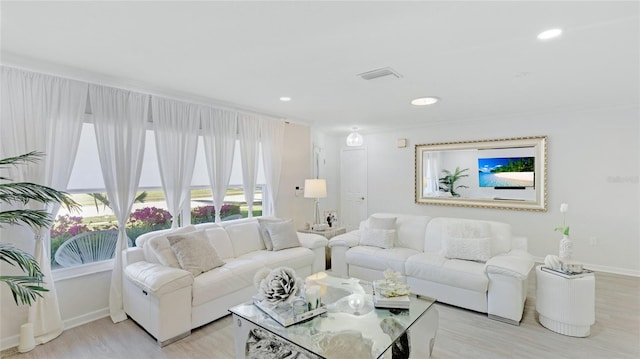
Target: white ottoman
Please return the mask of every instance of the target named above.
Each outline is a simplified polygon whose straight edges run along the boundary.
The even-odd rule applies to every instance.
[[[537,287],[536,294],[536,310],[539,315],[539,321],[545,327],[557,333],[575,337],[587,337],[590,333],[590,327],[595,321],[595,277],[593,273],[575,278],[565,278],[559,275],[542,271],[540,266],[536,266]]]

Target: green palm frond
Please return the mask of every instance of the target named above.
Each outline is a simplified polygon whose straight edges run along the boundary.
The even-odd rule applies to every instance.
[[[11,290],[14,300],[17,305],[22,304],[30,305],[38,296],[42,296],[41,292],[45,292],[49,290],[39,285],[43,282],[44,275],[40,268],[38,263],[32,255],[20,249],[6,243],[0,243],[0,260],[9,264],[17,267],[27,274],[26,276],[0,276],[0,282],[6,283]]]
[[[0,202],[9,203],[19,202],[25,204],[32,200],[38,202],[47,204],[52,203],[60,203],[69,209],[78,208],[79,204],[71,199],[65,192],[59,191],[46,186],[28,182],[15,182],[13,183],[0,183]]]
[[[14,166],[19,164],[30,163],[36,163],[40,158],[44,156],[43,152],[33,151],[28,153],[13,157],[3,158],[5,159],[0,159],[0,168],[5,168],[9,166]]]
[[[50,215],[47,211],[43,210],[17,209],[19,210],[11,210],[0,212],[0,225],[3,224],[15,225],[24,224],[32,228],[48,228],[52,223],[52,219]]]
[[[42,292],[49,291],[42,286],[44,275],[36,259],[28,253],[7,243],[0,243],[0,262],[4,262],[21,269],[27,275],[17,276],[0,276],[0,282],[7,284],[11,291],[16,305],[24,304],[31,305],[38,297],[42,297]],[[32,201],[44,204],[60,204],[70,209],[78,208],[79,204],[74,201],[65,193],[46,186],[28,182],[15,182],[3,175],[0,179],[0,203],[12,204],[17,203],[26,204]],[[52,220],[50,213],[43,209],[38,210],[28,209],[14,209],[0,212],[0,224],[19,225],[26,225],[34,229],[50,227]],[[44,154],[35,151],[22,155],[0,159],[0,169],[35,162]]]

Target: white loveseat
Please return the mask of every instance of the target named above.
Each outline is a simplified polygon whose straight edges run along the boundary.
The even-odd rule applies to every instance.
[[[325,251],[327,239],[316,234],[296,233],[300,245],[289,248],[269,250],[274,244],[266,237],[268,233],[255,217],[224,222],[219,224],[209,223],[147,233],[137,238],[135,247],[127,249],[124,254],[123,267],[124,275],[123,286],[124,308],[126,313],[153,336],[161,345],[165,345],[190,334],[191,330],[229,314],[228,309],[233,306],[250,300],[256,292],[253,283],[254,274],[263,267],[275,268],[283,265],[294,269],[299,277],[303,277],[325,269]],[[201,236],[215,249],[214,256],[221,266],[196,275],[182,268],[167,238],[194,236]]]
[[[528,287],[527,280],[534,263],[532,257],[527,251],[527,238],[511,236],[511,225],[499,222],[451,218],[433,218],[426,216],[381,213],[373,215],[361,223],[360,229],[332,238],[329,243],[331,250],[332,271],[338,275],[355,277],[367,280],[381,279],[385,269],[390,268],[406,277],[413,293],[433,297],[442,302],[488,314],[490,318],[518,325],[522,317]]]

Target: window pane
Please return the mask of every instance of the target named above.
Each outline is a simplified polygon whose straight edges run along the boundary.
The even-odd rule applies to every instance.
[[[195,224],[215,221],[215,209],[213,203],[213,198],[210,189],[206,188],[191,189],[191,223]],[[242,188],[228,188],[222,208],[221,217],[222,221],[248,217],[248,208],[244,196],[244,192]],[[255,202],[253,206],[253,216],[260,216],[262,213],[262,195],[261,188],[257,188],[255,195]]]

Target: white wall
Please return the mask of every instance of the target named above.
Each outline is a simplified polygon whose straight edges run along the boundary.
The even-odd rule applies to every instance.
[[[639,173],[639,109],[634,107],[588,111],[560,112],[522,116],[505,119],[482,120],[400,129],[390,132],[364,135],[364,144],[368,151],[368,213],[391,212],[497,220],[511,223],[515,233],[529,237],[529,250],[535,256],[541,258],[548,254],[557,254],[560,234],[553,229],[562,225],[562,217],[558,210],[561,203],[569,203],[568,223],[574,243],[574,257],[594,269],[640,276]],[[548,135],[548,212],[539,212],[426,205],[414,204],[414,144]],[[398,138],[408,138],[408,148],[396,148]]]
[[[310,127],[303,125],[290,123],[285,126],[284,154],[278,198],[276,200],[277,211],[279,216],[285,218],[293,218],[297,226],[301,226],[313,216],[313,202],[300,196],[295,197],[295,186],[303,187],[305,178],[311,178],[311,142]],[[67,328],[73,327],[108,315],[108,297],[111,275],[111,271],[106,271],[73,278],[56,280],[56,286],[62,318]],[[2,318],[0,325],[0,351],[19,345],[19,326],[27,321],[27,306],[16,307],[7,286],[3,284],[0,287],[0,314]],[[19,229],[0,229],[0,239],[4,242],[11,242],[33,254],[33,243],[27,231]],[[3,275],[15,274],[20,275],[14,268],[3,263],[0,266]]]

